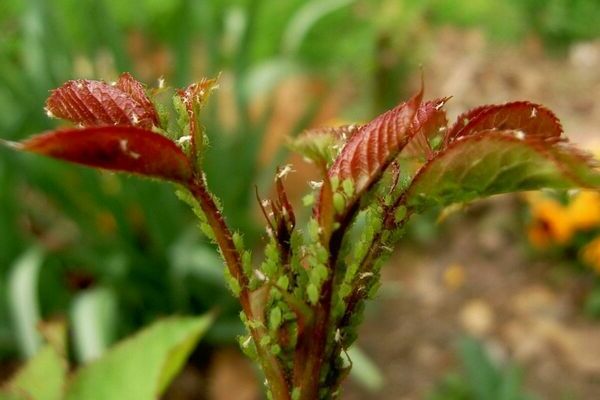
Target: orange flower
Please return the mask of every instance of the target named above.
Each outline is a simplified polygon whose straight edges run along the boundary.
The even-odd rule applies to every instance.
[[[582,249],[581,253],[581,257],[584,263],[595,270],[596,272],[600,274],[600,237],[597,237],[589,243]]]
[[[576,229],[587,230],[600,226],[600,193],[596,191],[581,191],[572,200],[567,209],[568,214],[572,224]]]
[[[566,208],[557,201],[550,199],[535,197],[532,203],[532,221],[529,226],[528,231],[528,236],[531,243],[538,248],[545,248],[553,244],[566,244],[571,238],[573,234],[574,228]]]

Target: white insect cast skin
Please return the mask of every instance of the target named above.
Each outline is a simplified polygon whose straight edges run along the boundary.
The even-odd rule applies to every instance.
[[[315,190],[321,188],[323,184],[323,181],[309,181],[309,185],[311,189]]]
[[[283,178],[290,173],[293,172],[293,169],[291,164],[286,164],[285,166],[280,169],[277,175],[277,178],[281,179]]]
[[[125,139],[121,139],[119,142],[119,146],[122,152],[130,157],[134,159],[138,159],[142,156],[140,154],[130,150],[128,147],[128,141]]]
[[[538,112],[537,109],[538,108],[532,107],[531,114],[530,113],[530,118],[534,118],[536,117]]]

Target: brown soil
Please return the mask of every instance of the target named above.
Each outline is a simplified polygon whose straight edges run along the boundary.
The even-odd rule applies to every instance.
[[[580,278],[575,274],[558,279],[552,279],[556,272],[566,272],[560,267],[553,267],[528,259],[523,244],[523,237],[514,229],[520,226],[516,218],[517,210],[513,201],[505,197],[489,201],[462,215],[454,217],[435,248],[401,247],[392,263],[385,269],[383,289],[379,298],[371,308],[360,338],[360,345],[380,367],[385,378],[383,389],[377,393],[368,393],[350,382],[344,399],[422,399],[448,371],[457,371],[456,340],[464,334],[478,337],[499,364],[510,359],[524,366],[527,390],[542,399],[600,399],[600,325],[582,317],[579,301],[581,286]],[[464,273],[464,282],[458,285],[448,278],[448,268],[461,268]]]

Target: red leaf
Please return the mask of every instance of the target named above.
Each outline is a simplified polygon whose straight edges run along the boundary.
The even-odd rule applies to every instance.
[[[135,80],[122,76],[121,85],[127,92],[116,86],[112,86],[101,81],[87,80],[72,80],[67,82],[59,88],[54,90],[46,102],[46,109],[48,113],[59,118],[68,120],[84,126],[119,125],[138,126],[149,129],[157,122],[155,109],[151,104],[139,102],[141,98],[140,87],[136,87]]]
[[[558,118],[549,110],[542,106],[528,102],[521,101],[498,105],[483,106],[470,111],[460,116],[458,120],[448,133],[446,139],[446,143],[484,130],[517,130],[529,137],[543,138],[546,140],[557,140],[561,137],[563,130]]]
[[[421,90],[408,101],[381,115],[359,129],[348,141],[329,171],[329,177],[337,176],[340,182],[349,179],[353,181],[356,193],[360,193],[370,185],[383,171],[408,142],[414,132],[411,128],[415,116],[421,102],[423,92]]]
[[[445,139],[447,143],[451,139],[456,137],[458,132],[461,130],[471,121],[479,114],[483,111],[495,107],[491,105],[483,105],[464,112],[458,116],[456,121],[453,126],[448,129]]]
[[[408,156],[420,156],[425,155],[430,156],[432,152],[430,141],[434,136],[443,134],[448,122],[445,111],[443,108],[444,104],[448,101],[448,97],[425,102],[418,108],[411,126],[411,129],[415,132],[413,137],[402,151],[402,154]]]
[[[183,183],[189,180],[192,175],[192,170],[189,160],[183,152],[175,143],[163,136],[154,132],[136,127],[118,126],[105,126],[79,129],[66,129],[48,132],[38,135],[26,140],[19,145],[19,149],[43,155],[92,167],[125,172]]]
[[[132,75],[126,72],[122,74],[116,84],[116,87],[129,94],[133,100],[142,106],[152,120],[153,124],[157,126],[159,125],[159,119],[154,105],[147,95],[144,87],[141,82],[137,81]]]

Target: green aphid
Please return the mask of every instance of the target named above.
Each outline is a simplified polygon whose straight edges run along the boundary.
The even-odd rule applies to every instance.
[[[289,280],[288,276],[284,275],[283,275],[279,277],[277,281],[277,285],[280,289],[284,290],[288,291],[287,290],[289,286]]]
[[[318,264],[313,270],[312,272],[314,272],[318,278],[320,282],[322,282],[326,280],[329,274],[328,268],[323,264]]]
[[[276,307],[272,308],[269,314],[269,325],[272,330],[275,330],[279,328],[282,322],[282,313],[280,308],[276,306]]]
[[[275,355],[279,355],[281,352],[281,348],[278,344],[274,344],[270,346],[270,350],[271,354]]]
[[[351,197],[355,194],[354,193],[355,189],[353,181],[350,179],[345,179],[342,183],[342,188],[344,192],[345,195],[350,198]]]
[[[339,187],[339,182],[340,184],[339,178],[338,176],[334,176],[330,178],[331,187],[333,192],[336,192]]]
[[[292,400],[299,400],[300,398],[301,393],[301,389],[298,387],[294,387],[292,391],[292,397],[291,395]]]
[[[238,342],[244,354],[250,358],[250,359],[255,360],[259,357],[258,356],[255,344],[250,335],[246,335],[244,336],[238,336]]]
[[[302,199],[303,204],[305,207],[309,207],[315,204],[315,196],[313,193],[305,195]]]
[[[319,291],[316,285],[312,283],[309,283],[306,290],[309,302],[314,305],[318,302],[319,296]]]
[[[308,223],[307,228],[309,239],[312,242],[318,242],[319,240],[319,232],[320,230],[318,222],[313,218],[311,218],[311,219]]]
[[[264,261],[261,267],[262,270],[266,276],[271,277],[275,276],[279,268],[279,266],[277,262],[267,259],[269,260]]]
[[[327,263],[329,257],[329,253],[319,242],[315,247],[315,255],[317,259],[318,263],[323,264]]]
[[[260,346],[262,347],[266,347],[270,345],[272,341],[272,338],[268,335],[266,335],[262,337],[260,341]]]
[[[275,260],[275,261],[279,260],[279,250],[276,244],[272,241],[266,245],[265,250],[265,257],[269,260]]]
[[[241,288],[239,283],[238,280],[231,276],[228,270],[225,270],[226,279],[228,284],[228,286],[233,295],[237,298],[240,294],[241,292]]]
[[[395,210],[394,217],[396,223],[398,223],[400,222],[406,217],[407,209],[405,206],[400,206]]]
[[[333,203],[335,210],[337,214],[341,214],[345,211],[346,203],[345,196],[338,192],[333,193]]]
[[[209,240],[213,241],[215,240],[215,236],[212,227],[207,223],[204,222],[200,223],[200,228],[203,233]]]
[[[244,246],[243,237],[239,232],[234,232],[232,235],[232,239],[236,250],[240,251],[240,252],[244,250]]]
[[[242,260],[242,265],[244,272],[247,276],[253,276],[252,255],[250,251],[243,251],[241,256]]]

